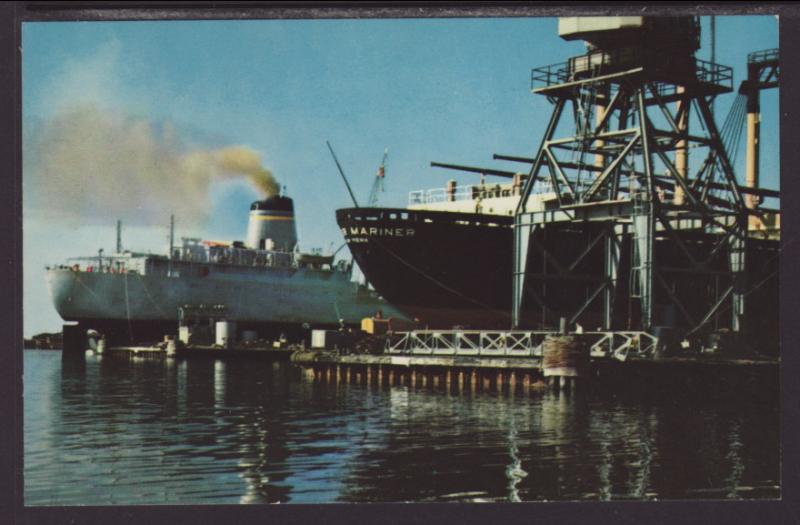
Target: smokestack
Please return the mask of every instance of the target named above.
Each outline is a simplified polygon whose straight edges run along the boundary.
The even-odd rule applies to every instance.
[[[274,195],[264,200],[252,202],[249,218],[246,245],[251,249],[274,249],[288,252],[293,251],[297,243],[297,238],[292,198],[278,195]]]

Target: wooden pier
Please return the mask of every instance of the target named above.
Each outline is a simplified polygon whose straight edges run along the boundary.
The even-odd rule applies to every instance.
[[[514,391],[545,387],[540,358],[503,358],[444,356],[345,355],[339,355],[329,352],[306,351],[294,353],[291,358],[292,362],[305,368],[316,381],[327,383],[350,383],[436,389],[445,389],[453,391]]]
[[[628,392],[636,396],[654,393],[669,393],[673,395],[734,396],[739,395],[771,398],[779,392],[779,359],[736,359],[714,356],[648,358],[635,356],[623,361],[607,357],[592,357],[578,375],[572,372],[553,375],[546,373],[542,357],[487,357],[396,355],[347,355],[317,350],[293,352],[291,361],[302,367],[315,382],[327,384],[351,384],[393,386],[463,392],[490,392],[515,393],[541,390],[570,391],[585,389]]]

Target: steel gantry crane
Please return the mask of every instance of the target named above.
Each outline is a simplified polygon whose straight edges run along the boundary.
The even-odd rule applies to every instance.
[[[732,91],[732,68],[698,59],[700,29],[697,17],[572,17],[559,19],[559,32],[563,39],[581,39],[587,42],[588,53],[532,71],[532,92],[546,96],[554,106],[550,120],[533,161],[515,213],[513,296],[513,326],[557,327],[560,319],[606,330],[622,328],[650,331],[666,326],[684,336],[722,329],[736,332],[742,330],[747,273],[748,217],[757,212],[746,207],[751,197],[764,194],[752,184],[739,185],[710,108],[714,97]],[[762,89],[777,80],[777,54],[773,70],[765,59],[751,62]],[[542,210],[529,199],[537,181],[547,181],[553,194]],[[698,129],[689,131],[689,122],[699,123]],[[747,90],[756,89],[751,77]],[[689,150],[695,162],[689,163]]]

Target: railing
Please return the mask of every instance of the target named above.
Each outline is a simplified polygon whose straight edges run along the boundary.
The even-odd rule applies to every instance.
[[[661,53],[634,48],[623,48],[609,51],[597,50],[570,58],[568,61],[532,69],[531,74],[531,89],[544,88],[582,79],[622,71],[629,68],[646,66],[662,73],[668,73],[667,67],[676,76],[684,76],[691,71],[691,63],[694,62],[694,76],[700,84],[713,85],[730,91],[733,86],[733,71],[731,67],[709,62],[698,58],[686,57],[690,61],[673,59],[665,62]],[[770,53],[777,50],[763,51],[764,56],[771,56]],[[683,79],[675,78],[676,83]]]
[[[548,87],[554,85],[566,83],[570,80],[570,71],[568,66],[568,62],[563,62],[532,69],[531,74],[531,90],[536,89],[538,87]]]
[[[728,90],[732,90],[733,86],[733,69],[730,67],[695,58],[695,74],[699,82],[703,84],[708,84],[722,87]]]
[[[454,191],[450,191],[446,188],[442,187],[424,190],[416,190],[409,193],[408,205],[438,203],[456,201],[473,200],[473,189],[477,186],[469,185],[467,186],[457,186]]]
[[[542,357],[542,343],[548,335],[558,335],[551,331],[479,331],[461,330],[445,331],[420,330],[416,331],[391,333],[387,338],[384,353],[392,355],[499,357]],[[583,332],[581,336],[591,339],[590,352],[592,357],[609,357],[624,361],[630,355],[646,356],[654,353],[658,344],[658,338],[646,332],[632,331],[599,331],[597,332]]]
[[[612,50],[594,50],[582,55],[575,56],[563,62],[533,69],[531,73],[531,90],[540,87],[548,87],[590,77],[623,70],[625,68],[641,64],[643,60],[641,51],[634,48],[623,48]]]
[[[775,48],[776,49],[771,49],[753,52],[749,53],[747,57],[747,64],[756,63],[761,63],[779,60],[779,49]]]
[[[107,255],[72,257],[68,258],[66,264],[60,264],[48,265],[46,269],[68,269],[76,272],[99,273],[125,273],[132,272],[145,273],[145,264],[141,254],[127,255],[111,255]]]
[[[477,185],[457,186],[453,191],[443,187],[430,189],[416,190],[409,192],[408,202],[409,206],[441,203],[448,202],[471,201],[480,199],[507,197],[519,195],[519,190],[508,184],[502,185]],[[544,194],[553,192],[552,186],[549,180],[536,180],[532,190],[532,194]]]

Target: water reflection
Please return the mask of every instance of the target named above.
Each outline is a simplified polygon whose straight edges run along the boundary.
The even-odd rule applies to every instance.
[[[514,417],[512,414],[509,424],[508,444],[509,450],[510,463],[506,469],[506,475],[509,481],[508,488],[508,501],[513,502],[520,502],[519,492],[517,486],[522,479],[529,474],[522,468],[522,463],[519,457],[519,451],[517,441],[517,431]]]
[[[630,396],[577,391],[567,395],[547,392],[526,396],[466,393],[456,394],[442,390],[315,383],[290,365],[215,360],[127,361],[106,357],[63,361],[57,352],[25,352],[25,498],[28,505],[57,504],[238,503],[365,501],[519,501],[542,500],[778,497],[778,408],[697,400],[689,407],[670,398],[641,400]]]

